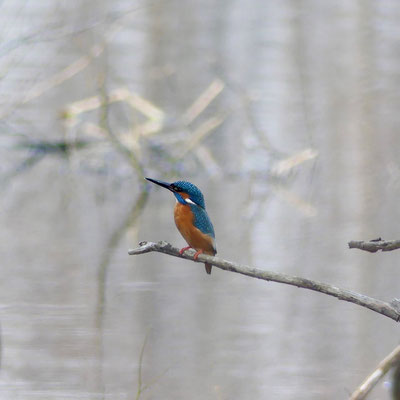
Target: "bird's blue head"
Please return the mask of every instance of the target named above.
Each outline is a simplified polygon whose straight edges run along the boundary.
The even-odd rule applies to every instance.
[[[171,183],[169,183],[149,178],[145,178],[148,180],[169,190],[173,192],[177,200],[182,204],[186,205],[188,204],[197,205],[204,209],[205,209],[205,203],[203,195],[198,187],[191,183],[186,181],[178,181]]]

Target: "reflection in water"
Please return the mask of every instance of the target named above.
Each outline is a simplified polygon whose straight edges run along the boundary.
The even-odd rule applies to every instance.
[[[99,331],[101,334],[103,316],[105,301],[105,284],[107,277],[107,270],[110,266],[112,256],[119,243],[130,227],[134,226],[136,221],[139,217],[148,199],[148,194],[147,190],[143,190],[140,194],[138,198],[133,204],[129,214],[123,216],[121,224],[110,237],[109,243],[104,250],[104,254],[100,262],[98,279],[99,285],[98,308],[97,314],[99,323],[98,324]]]
[[[121,224],[115,229],[103,251],[103,256],[100,262],[98,274],[98,293],[96,317],[97,317],[96,327],[98,332],[97,340],[98,344],[98,350],[99,384],[102,384],[103,380],[103,373],[104,356],[103,352],[104,338],[104,317],[106,310],[105,308],[107,303],[106,298],[106,286],[108,270],[111,266],[111,261],[115,250],[128,229],[133,226],[140,215],[148,199],[148,192],[144,189],[133,204],[131,209],[128,214],[123,216]],[[144,350],[146,341],[145,341],[139,358],[138,385],[138,397],[144,389],[145,390],[141,383],[141,368]],[[104,386],[102,392],[104,392]]]
[[[166,240],[178,246],[184,245],[174,226],[169,193],[148,197],[141,177],[145,174],[162,179],[185,179],[195,182],[205,195],[222,258],[319,280],[389,301],[398,294],[396,252],[372,255],[348,251],[346,243],[351,239],[398,238],[399,150],[398,25],[400,6],[395,0],[380,3],[278,2],[253,0],[249,2],[203,1],[101,2],[25,2],[12,0],[0,2],[0,84],[1,218],[0,229],[0,318],[2,330],[0,398],[43,399],[65,398],[260,399],[335,399],[347,396],[397,343],[397,328],[391,321],[321,295],[253,280],[216,270],[210,279],[198,265],[157,254],[129,257],[126,250],[141,240]],[[391,396],[381,385],[373,391],[377,399]]]

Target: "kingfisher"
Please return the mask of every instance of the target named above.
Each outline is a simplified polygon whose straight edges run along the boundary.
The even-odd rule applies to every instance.
[[[149,178],[144,178],[169,190],[173,193],[176,199],[176,204],[174,210],[174,217],[175,223],[179,231],[189,246],[185,247],[180,250],[180,254],[191,248],[196,250],[194,257],[195,261],[201,253],[214,256],[217,252],[216,247],[214,228],[207,213],[203,194],[198,187],[191,183],[186,181],[178,181],[171,183],[166,182]],[[211,274],[212,265],[208,263],[204,263],[207,274]]]

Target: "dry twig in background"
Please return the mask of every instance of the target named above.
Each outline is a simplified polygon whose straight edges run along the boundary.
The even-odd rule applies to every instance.
[[[380,362],[378,366],[357,389],[358,390],[354,391],[349,400],[360,400],[365,399],[368,394],[375,386],[380,380],[396,363],[400,361],[400,344],[386,357]]]
[[[348,244],[350,249],[355,248],[373,253],[374,253],[380,250],[383,251],[390,251],[395,250],[400,248],[400,240],[396,240],[386,241],[380,238],[367,241],[350,241]]]

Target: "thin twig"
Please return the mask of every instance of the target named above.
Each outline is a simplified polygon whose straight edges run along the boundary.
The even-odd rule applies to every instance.
[[[184,145],[183,149],[180,152],[180,158],[184,158],[188,152],[192,151],[195,148],[209,135],[219,126],[225,121],[226,117],[225,115],[221,115],[217,116],[213,116],[205,121],[193,132]]]
[[[376,369],[366,379],[353,393],[350,398],[350,400],[360,400],[365,399],[368,394],[376,385],[383,377],[396,363],[400,361],[400,344],[387,356],[381,361]]]
[[[350,249],[355,248],[373,253],[374,253],[380,250],[385,252],[386,251],[390,251],[395,250],[400,248],[400,240],[396,240],[386,241],[380,238],[367,241],[350,241],[348,244]]]
[[[207,88],[194,102],[187,110],[182,117],[182,119],[185,125],[191,124],[210,104],[223,90],[225,85],[224,82],[217,78],[212,81],[212,82]]]
[[[109,92],[107,100],[109,104],[117,102],[126,102],[133,110],[137,110],[150,120],[162,121],[164,117],[164,112],[148,100],[139,95],[124,88],[119,88]],[[79,114],[97,109],[103,106],[104,102],[104,97],[99,95],[97,96],[93,96],[71,103],[64,109],[63,114],[64,115],[69,118],[76,118]]]
[[[196,260],[192,259],[195,253],[192,249],[180,255],[179,249],[164,241],[157,242],[159,243],[149,242],[141,242],[137,248],[129,250],[129,255],[137,255],[155,251],[182,258],[203,263],[207,262],[221,269],[238,273],[255,278],[270,281],[291,285],[323,293],[337,298],[341,300],[347,301],[369,309],[378,313],[386,316],[396,321],[400,321],[400,309],[395,301],[391,304],[386,302],[363,295],[349,290],[343,289],[324,283],[308,279],[275,272],[263,270],[243,265],[241,265],[216,257],[200,254]]]
[[[138,378],[138,386],[137,390],[136,399],[137,400],[139,399],[141,394],[145,389],[143,386],[142,381],[142,368],[143,362],[144,352],[148,337],[148,336],[149,331],[146,335],[141,348],[139,359]]]
[[[124,27],[123,23],[129,20],[141,7],[135,7],[123,13],[116,14],[111,18],[109,19],[111,23],[107,30],[105,31],[103,41],[97,43],[88,49],[88,54],[81,56],[66,67],[52,75],[37,83],[29,90],[25,93],[23,93],[21,99],[16,102],[10,109],[2,110],[0,112],[0,120],[5,118],[18,106],[20,106],[30,102],[41,96],[48,91],[70,79],[85,69],[97,58],[105,51],[107,46]],[[23,43],[30,43],[29,36],[18,40]],[[39,35],[43,32],[39,32],[32,35],[32,39]],[[83,31],[89,28],[83,28]]]
[[[106,132],[111,142],[118,151],[127,158],[131,165],[135,170],[139,178],[144,178],[144,171],[142,166],[135,152],[124,145],[124,144],[113,131],[110,124],[109,117],[109,104],[108,97],[104,82],[103,83],[100,88],[100,94],[102,97],[102,112],[100,116],[101,126]]]
[[[274,162],[271,168],[271,173],[274,175],[279,177],[288,175],[292,171],[298,166],[303,163],[314,159],[318,156],[318,152],[314,149],[310,148],[307,148],[297,153],[279,160],[279,161]]]
[[[169,367],[165,369],[162,373],[155,378],[149,382],[145,384],[143,382],[143,362],[144,354],[150,332],[150,330],[148,330],[144,339],[141,349],[139,358],[138,375],[138,379],[137,384],[138,386],[135,400],[139,400],[141,394],[155,384],[168,372],[169,368]]]

